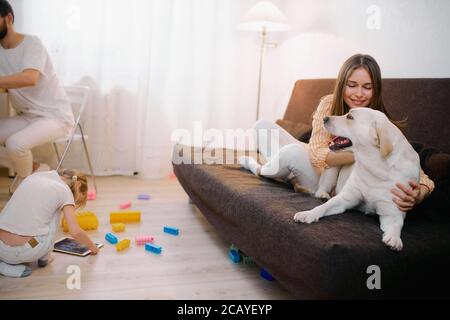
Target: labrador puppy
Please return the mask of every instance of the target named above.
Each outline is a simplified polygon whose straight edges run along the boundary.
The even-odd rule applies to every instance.
[[[391,123],[384,113],[368,108],[354,108],[347,115],[324,117],[324,126],[332,135],[346,137],[352,141],[355,160],[352,172],[340,193],[325,203],[311,210],[296,213],[294,218],[296,222],[309,223],[315,222],[323,217],[343,213],[348,209],[355,208],[368,214],[379,214],[380,227],[383,232],[382,241],[394,251],[402,251],[403,245],[400,236],[406,214],[398,209],[397,205],[392,200],[391,190],[398,182],[407,185],[410,180],[419,181],[420,167],[420,161],[418,155],[399,129]]]

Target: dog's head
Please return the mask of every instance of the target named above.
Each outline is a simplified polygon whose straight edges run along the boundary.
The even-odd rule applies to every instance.
[[[353,108],[350,112],[342,116],[330,116],[324,118],[324,125],[327,131],[333,135],[347,138],[351,140],[355,146],[373,146],[379,149],[380,153],[384,158],[390,155],[393,149],[393,145],[390,137],[393,125],[389,120],[384,113],[370,108]]]

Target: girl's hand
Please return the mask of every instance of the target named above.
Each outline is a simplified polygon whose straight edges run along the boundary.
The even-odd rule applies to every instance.
[[[99,250],[97,246],[95,244],[94,247],[90,248],[91,254],[94,255],[98,254]]]
[[[398,183],[396,185],[398,189],[391,189],[391,191],[396,197],[393,198],[393,202],[397,205],[400,211],[405,212],[410,211],[416,205],[423,201],[425,195],[420,186],[417,182],[413,181],[409,181],[409,187],[402,184]]]

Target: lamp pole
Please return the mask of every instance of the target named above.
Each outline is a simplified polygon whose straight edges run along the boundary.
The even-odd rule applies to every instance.
[[[258,87],[257,94],[257,102],[256,117],[256,121],[259,121],[260,109],[261,94],[262,80],[263,63],[264,55],[264,50],[266,45],[267,29],[265,26],[262,27],[261,36],[260,54],[259,69]]]

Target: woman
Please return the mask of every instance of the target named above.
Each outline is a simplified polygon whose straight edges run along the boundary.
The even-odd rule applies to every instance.
[[[255,174],[271,178],[289,179],[296,190],[304,190],[303,186],[310,191],[317,190],[319,178],[324,169],[331,167],[342,167],[338,183],[342,185],[348,177],[355,159],[351,151],[330,152],[329,145],[332,137],[326,130],[323,124],[323,117],[331,115],[340,116],[346,114],[350,109],[367,107],[384,112],[390,120],[400,128],[404,126],[404,122],[393,121],[385,109],[381,94],[382,90],[381,73],[378,65],[374,58],[368,55],[356,54],[348,59],[341,67],[333,94],[323,97],[313,117],[313,128],[309,144],[302,143],[276,124],[266,121],[259,121],[253,126],[257,133],[258,149],[267,160],[266,164],[260,165],[252,157],[243,157],[239,159],[241,165]],[[411,180],[407,186],[397,183],[397,189],[392,189],[393,200],[401,211],[406,212],[424,200],[434,189],[434,182],[421,170],[419,183]],[[269,134],[273,129],[278,135],[278,140]]]

